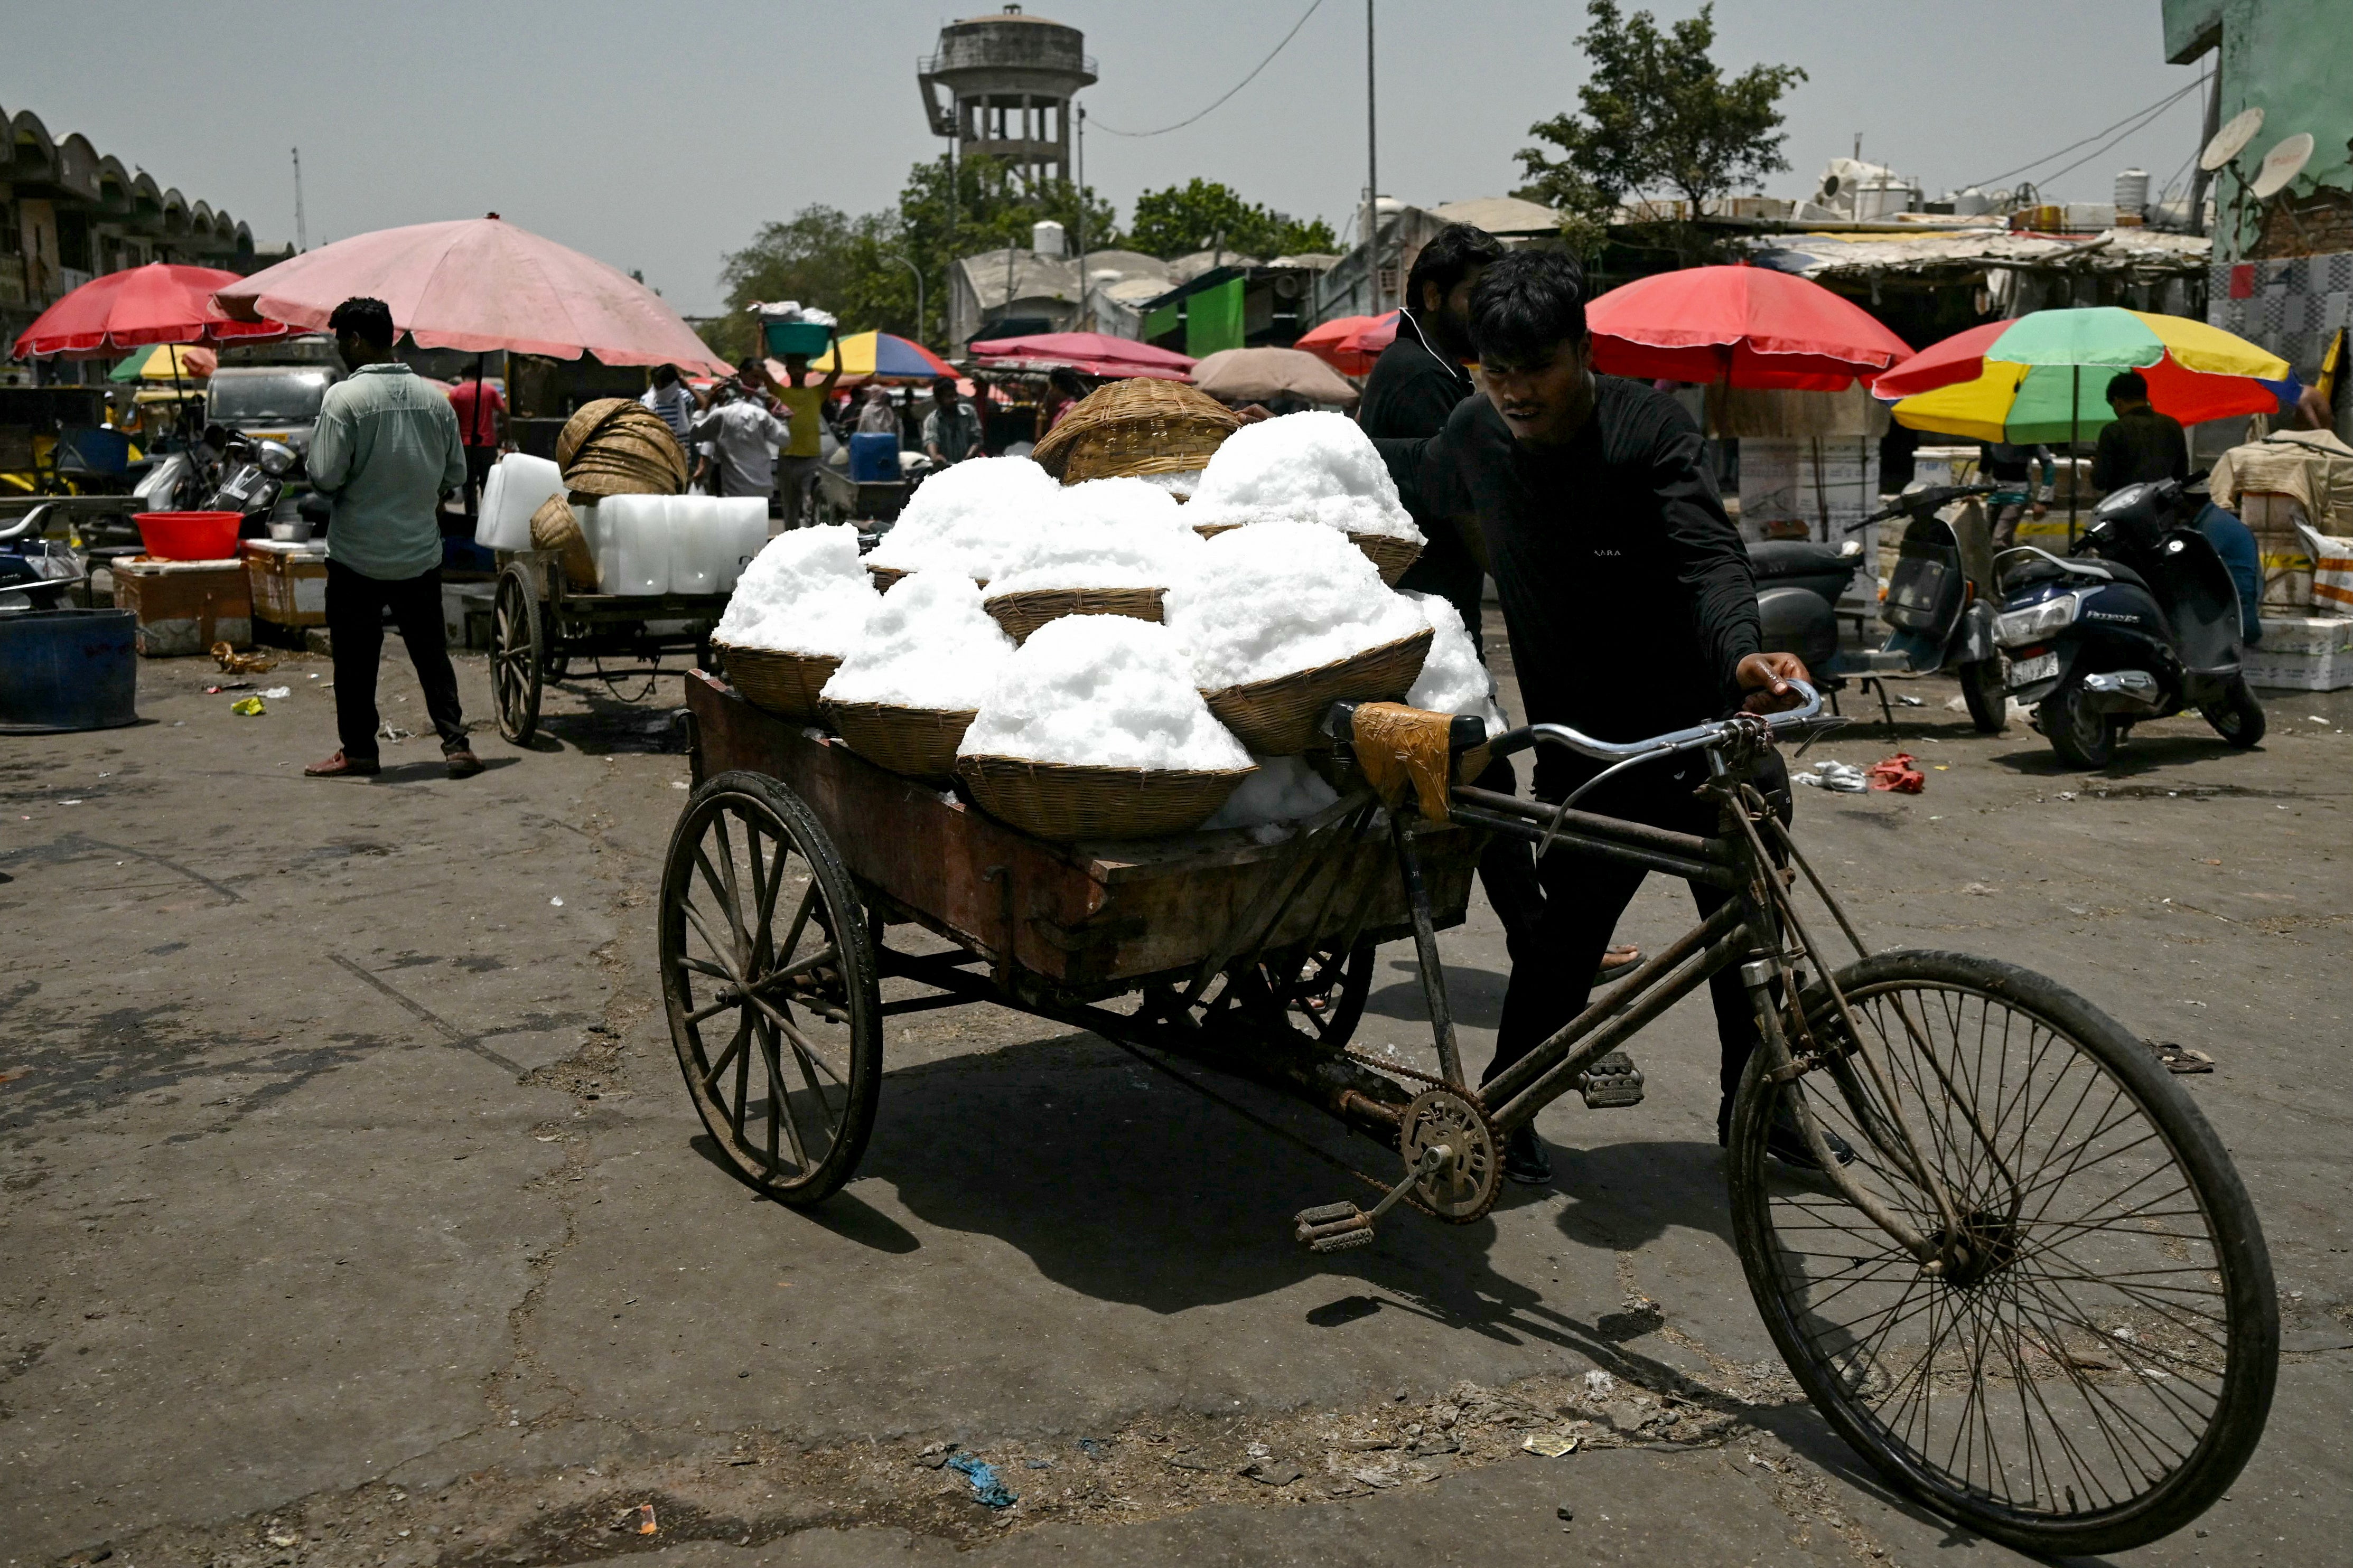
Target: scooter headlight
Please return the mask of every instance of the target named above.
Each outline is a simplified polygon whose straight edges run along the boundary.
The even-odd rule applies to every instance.
[[[2041,640],[2072,624],[2078,616],[2081,602],[2079,595],[2063,594],[2021,609],[2008,611],[1995,618],[1995,641],[2004,647],[2026,646]]]

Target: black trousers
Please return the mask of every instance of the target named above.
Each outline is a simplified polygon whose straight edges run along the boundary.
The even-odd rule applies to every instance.
[[[1490,1079],[1548,1038],[1586,1008],[1599,964],[1623,912],[1649,873],[1637,868],[1554,848],[1536,866],[1543,896],[1542,914],[1525,956],[1515,952],[1493,1058],[1482,1080]],[[1580,802],[1578,808],[1696,836],[1715,836],[1717,825],[1714,805],[1691,795],[1704,775],[1704,763],[1690,760],[1634,770]],[[1708,983],[1721,1046],[1720,1085],[1727,1103],[1759,1038],[1750,999],[1735,965],[1718,972]],[[1777,756],[1768,759],[1769,774],[1757,781],[1787,820],[1787,774]],[[1709,917],[1732,895],[1704,883],[1689,884],[1700,920]],[[1576,781],[1539,776],[1538,796],[1557,802]]]
[[[1492,837],[1479,861],[1478,873],[1483,889],[1504,929],[1507,952],[1514,966],[1535,960],[1546,900],[1532,844],[1499,834]],[[1497,757],[1474,782],[1476,787],[1505,795],[1516,794],[1516,775],[1511,760]]]
[[[410,579],[387,581],[369,577],[329,559],[325,611],[332,651],[339,738],[344,756],[354,761],[377,761],[379,716],[376,699],[377,669],[383,648],[383,617],[388,607],[423,688],[427,713],[445,751],[465,745],[465,731],[455,674],[447,652],[438,567]]]
[[[478,517],[480,499],[491,470],[500,456],[495,446],[468,447],[464,448],[468,474],[463,483],[464,513],[470,520]]]

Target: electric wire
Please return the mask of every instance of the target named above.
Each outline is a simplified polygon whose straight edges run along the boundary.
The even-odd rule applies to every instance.
[[[2137,123],[2119,132],[2084,156],[2042,178],[2045,183],[2055,180],[2109,151],[2120,142],[2154,123],[2171,104],[2179,101],[2186,93],[2177,97],[2143,118]]]
[[[2162,110],[2182,97],[2198,89],[2202,82],[2192,82],[2154,103],[2052,153],[1989,178],[1968,182],[1981,189],[2049,162],[2107,135],[2112,132]]]
[[[1088,121],[1097,129],[1117,136],[1134,139],[1151,138],[1189,126],[1220,107],[1250,84],[1287,46],[1320,7],[1324,0],[1312,0],[1306,11],[1275,47],[1240,82],[1199,111],[1186,119],[1156,130],[1142,132],[1124,131],[1109,125],[1091,114]]]

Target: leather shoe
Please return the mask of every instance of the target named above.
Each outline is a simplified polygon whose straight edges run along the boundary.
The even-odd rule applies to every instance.
[[[1552,1178],[1552,1169],[1547,1152],[1531,1127],[1524,1125],[1507,1136],[1502,1163],[1503,1175],[1515,1184],[1525,1185],[1547,1185]]]
[[[484,771],[484,764],[469,747],[459,746],[445,750],[444,754],[448,776],[452,778],[469,777]]]
[[[304,770],[305,776],[326,778],[376,775],[381,770],[380,763],[375,759],[352,759],[340,750],[325,760],[307,766]]]

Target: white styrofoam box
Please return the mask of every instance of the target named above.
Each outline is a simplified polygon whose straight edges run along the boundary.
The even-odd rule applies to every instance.
[[[2310,691],[2332,691],[2353,686],[2353,619],[2333,616],[2285,617],[2263,616],[2262,642],[2245,649],[2243,663],[2246,679],[2253,686]]]
[[[1879,509],[1879,467],[1876,443],[1863,438],[1742,438],[1740,448],[1741,530],[1750,539],[1771,537],[1767,525],[1795,521],[1808,524],[1811,537],[1820,538],[1826,512],[1832,543],[1846,538],[1845,528]]]
[[[1915,449],[1914,456],[1915,482],[1936,487],[1974,482],[1980,452],[1975,446],[1924,446]]]
[[[533,548],[528,529],[532,515],[549,497],[565,489],[561,471],[555,463],[522,453],[509,453],[493,465],[478,510],[475,542],[493,550],[523,551]]]

